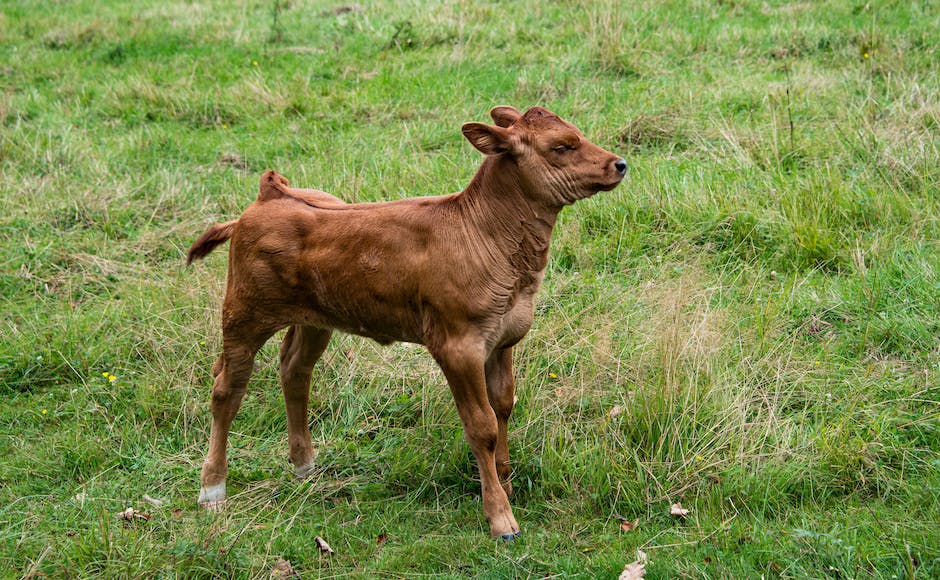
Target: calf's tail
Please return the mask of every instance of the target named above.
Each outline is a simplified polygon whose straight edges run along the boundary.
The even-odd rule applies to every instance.
[[[191,264],[194,260],[202,258],[209,254],[218,246],[226,242],[232,235],[235,226],[238,220],[234,220],[228,222],[212,225],[195,241],[188,251],[187,260],[187,266]]]

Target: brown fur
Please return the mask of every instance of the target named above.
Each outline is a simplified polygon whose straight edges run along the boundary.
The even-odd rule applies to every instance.
[[[310,373],[334,329],[370,337],[379,342],[407,341],[425,345],[444,371],[480,471],[484,512],[494,536],[513,537],[519,530],[507,499],[511,489],[506,425],[513,405],[512,347],[526,334],[533,320],[533,300],[547,265],[550,238],[557,214],[566,205],[617,185],[626,171],[623,160],[587,141],[575,127],[537,106],[523,114],[511,107],[497,107],[490,113],[497,125],[464,124],[463,133],[486,157],[471,183],[461,193],[389,202],[348,204],[324,192],[291,188],[286,179],[270,170],[262,176],[258,199],[235,221],[211,226],[189,249],[189,263],[231,238],[227,290],[223,306],[223,352],[216,364],[212,403],[213,419],[209,451],[203,467],[201,503],[214,504],[224,500],[227,435],[245,389],[257,350],[277,330],[290,326],[281,348],[281,378],[288,415],[290,458],[300,475],[310,469],[314,453],[306,420]]]

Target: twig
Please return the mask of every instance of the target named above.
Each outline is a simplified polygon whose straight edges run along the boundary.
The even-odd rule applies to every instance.
[[[795,152],[794,137],[794,124],[792,115],[791,98],[791,83],[788,62],[784,62],[784,67],[786,82],[787,113],[788,118],[791,153]]]

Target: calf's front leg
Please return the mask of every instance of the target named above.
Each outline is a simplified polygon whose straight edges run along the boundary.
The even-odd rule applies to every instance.
[[[498,433],[495,454],[496,467],[500,482],[507,496],[512,496],[511,472],[508,444],[508,423],[515,401],[515,388],[512,364],[512,347],[495,350],[486,361],[485,370],[486,387],[489,401],[496,415]]]
[[[432,353],[442,369],[452,392],[469,444],[477,462],[481,481],[483,509],[493,537],[509,540],[519,536],[520,531],[511,509],[506,492],[501,484],[497,469],[496,452],[499,439],[499,422],[488,397],[482,348],[464,344],[451,344]]]

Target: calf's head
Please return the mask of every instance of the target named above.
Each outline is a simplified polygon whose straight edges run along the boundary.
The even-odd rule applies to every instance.
[[[555,114],[541,107],[534,107],[523,113],[511,107],[500,105],[489,112],[497,125],[493,126],[480,123],[468,123],[462,126],[462,133],[478,150],[489,156],[498,156],[516,166],[515,176],[526,195],[536,202],[550,206],[561,207],[603,191],[611,190],[620,183],[626,172],[626,160],[589,142],[578,129]]]

